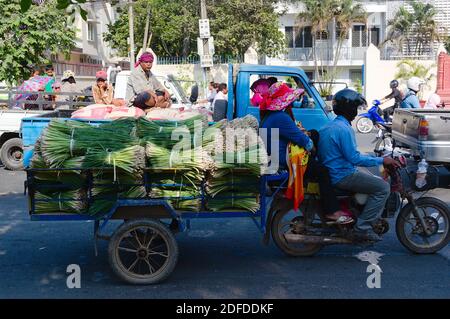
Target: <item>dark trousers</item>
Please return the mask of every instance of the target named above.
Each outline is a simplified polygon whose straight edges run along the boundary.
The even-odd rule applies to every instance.
[[[320,194],[320,201],[323,212],[326,215],[332,214],[337,211],[340,210],[340,206],[330,179],[329,173],[327,168],[321,164],[314,158],[310,157],[306,171],[304,176],[306,180],[310,181],[314,181],[319,184]]]
[[[337,211],[340,210],[340,206],[330,179],[329,173],[327,168],[318,162],[315,158],[317,154],[311,154],[306,172],[304,177],[308,180],[318,182],[321,196],[320,197],[320,201],[323,212],[326,215],[332,214]],[[317,151],[317,149],[320,138],[319,132],[316,130],[310,130],[309,133],[311,139]]]

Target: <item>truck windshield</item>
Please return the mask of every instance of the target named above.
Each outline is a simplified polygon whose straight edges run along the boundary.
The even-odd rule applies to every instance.
[[[189,98],[191,94],[191,91],[192,87],[197,83],[194,81],[175,79],[174,75],[169,75],[168,78],[175,88],[179,93],[183,103],[190,103]]]

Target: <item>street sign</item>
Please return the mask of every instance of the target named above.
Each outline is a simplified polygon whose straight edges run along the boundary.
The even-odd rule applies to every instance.
[[[210,55],[201,55],[200,58],[200,63],[202,68],[206,68],[214,66],[213,65],[213,57]]]
[[[199,19],[199,28],[200,38],[205,39],[210,37],[210,28],[209,19]]]
[[[197,53],[201,56],[205,54],[204,49],[204,40],[200,38],[197,38]],[[214,42],[214,38],[212,37],[211,36],[208,40],[208,46],[209,52],[205,53],[213,56],[215,53]]]

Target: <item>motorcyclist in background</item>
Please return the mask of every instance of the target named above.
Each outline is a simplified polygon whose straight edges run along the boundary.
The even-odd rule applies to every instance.
[[[425,84],[423,80],[417,77],[411,77],[407,82],[408,91],[405,96],[401,103],[400,107],[403,108],[421,108],[420,103],[417,94],[420,90],[422,85]]]
[[[392,106],[388,107],[383,110],[383,115],[384,119],[386,122],[390,122],[390,117],[394,112],[395,109],[399,107],[403,99],[403,96],[400,90],[398,89],[399,83],[397,80],[392,80],[390,83],[390,87],[392,91],[389,95],[385,96],[380,102],[382,104],[392,99],[394,99],[394,103]]]

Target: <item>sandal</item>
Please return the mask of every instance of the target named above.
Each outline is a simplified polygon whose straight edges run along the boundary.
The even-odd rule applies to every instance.
[[[336,219],[331,218],[327,216],[325,217],[331,221],[328,223],[333,223],[341,225],[349,224],[355,221],[354,220],[354,219],[346,214],[342,215]]]

